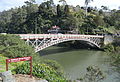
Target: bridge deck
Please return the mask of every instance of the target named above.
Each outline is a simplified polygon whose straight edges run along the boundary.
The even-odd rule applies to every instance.
[[[103,37],[105,36],[93,35],[88,35],[74,34],[16,34],[21,37],[21,39],[25,40],[25,41],[28,45],[32,45],[35,49],[35,52],[37,52],[50,46],[64,42],[69,41],[76,40],[80,40],[88,42],[92,44],[93,44],[99,48],[101,45],[101,39],[105,38]]]
[[[88,35],[74,34],[18,34],[21,38],[22,39],[36,39],[49,38],[78,38],[87,37],[92,38],[90,37],[97,38],[104,38],[104,36],[96,35]]]

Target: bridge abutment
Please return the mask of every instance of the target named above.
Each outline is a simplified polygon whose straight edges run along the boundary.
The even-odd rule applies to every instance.
[[[105,35],[104,38],[104,45],[106,45],[112,43],[114,41],[114,37],[110,35]]]

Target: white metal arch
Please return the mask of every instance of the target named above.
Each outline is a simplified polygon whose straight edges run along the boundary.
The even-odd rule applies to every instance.
[[[32,45],[35,49],[35,52],[37,52],[46,48],[53,45],[64,42],[74,40],[80,40],[89,42],[95,45],[99,48],[100,48],[101,44],[102,41],[104,37],[103,36],[93,35],[87,35],[73,34],[20,34],[18,35],[22,38],[21,39],[25,40],[25,41],[28,45]]]

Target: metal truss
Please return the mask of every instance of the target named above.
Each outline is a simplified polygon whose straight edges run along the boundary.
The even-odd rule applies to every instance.
[[[104,38],[103,36],[93,35],[81,35],[67,34],[20,34],[18,35],[22,38],[21,39],[25,40],[26,44],[31,45],[35,48],[35,52],[37,52],[46,48],[53,45],[68,41],[75,40],[80,40],[88,42],[92,44],[93,44],[99,48],[100,48],[103,42]]]

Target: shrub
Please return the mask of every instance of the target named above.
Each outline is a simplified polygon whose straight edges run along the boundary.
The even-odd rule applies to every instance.
[[[6,59],[8,59],[8,57],[4,57],[1,53],[0,56],[0,72],[5,72],[6,70]],[[23,62],[16,62],[18,63],[14,62],[16,63],[9,63],[8,67],[9,65],[9,70],[11,70],[18,66],[18,65],[22,65]]]
[[[60,74],[63,74],[63,69],[61,65],[57,62],[53,60],[45,59],[47,60],[41,61],[51,67],[55,70]]]
[[[115,50],[113,45],[111,44],[109,44],[105,46],[104,49],[107,53],[111,52],[115,52],[113,51]]]
[[[102,72],[100,68],[97,67],[99,66],[89,66],[86,68],[87,72],[84,76],[83,78],[77,79],[81,81],[79,82],[100,82],[104,80],[105,78],[105,76],[103,72]]]
[[[35,53],[34,49],[30,46],[25,44],[24,40],[22,40],[18,37],[20,36],[11,35],[7,34],[9,35],[0,35],[0,46],[1,50],[0,48],[0,53],[4,54],[6,57],[13,58],[17,57],[32,56],[36,56],[39,54]]]
[[[61,75],[55,70],[49,66],[45,64],[43,64],[33,63],[33,73],[32,71],[33,76],[37,76],[36,77],[48,80],[50,82],[66,82],[65,78]],[[17,68],[12,71],[14,71],[18,74],[29,74],[30,69],[28,68],[30,68],[28,64],[30,63],[25,63],[23,64],[22,65],[17,67]]]

